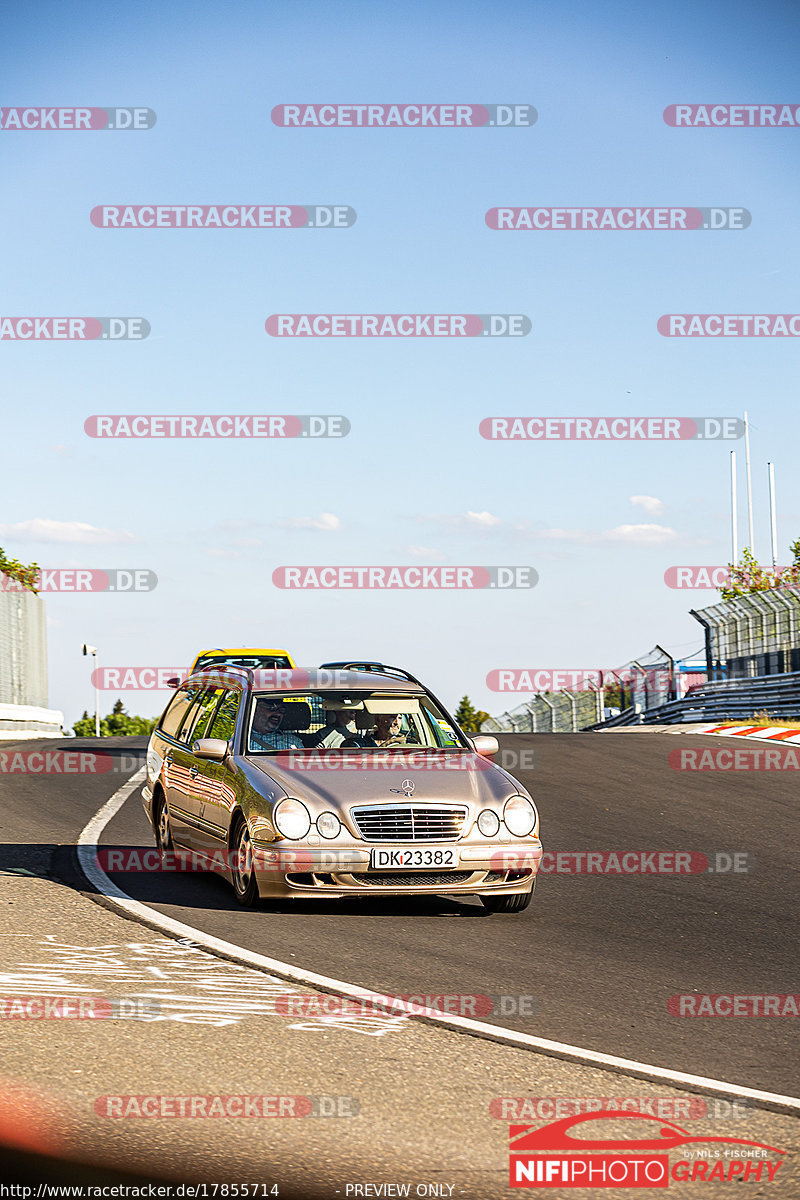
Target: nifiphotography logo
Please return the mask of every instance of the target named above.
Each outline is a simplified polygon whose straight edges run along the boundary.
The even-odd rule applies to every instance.
[[[577,1188],[668,1187],[671,1182],[773,1182],[786,1153],[776,1147],[739,1138],[695,1136],[678,1126],[644,1114],[619,1110],[573,1115],[540,1127],[511,1124],[510,1129],[510,1187]],[[592,1138],[590,1121],[636,1121],[629,1138]],[[581,1136],[572,1136],[572,1127],[586,1125]],[[675,1161],[670,1161],[670,1152],[675,1152]],[[690,1145],[698,1149],[682,1149]]]

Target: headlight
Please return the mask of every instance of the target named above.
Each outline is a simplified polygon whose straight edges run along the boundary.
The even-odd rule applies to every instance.
[[[335,838],[338,834],[341,828],[341,823],[336,815],[331,812],[324,812],[316,819],[316,825],[317,829],[322,836],[327,839]]]
[[[300,801],[295,799],[283,799],[275,808],[273,814],[273,821],[278,831],[282,836],[291,840],[297,840],[305,837],[310,828],[311,822],[308,811]]]
[[[478,828],[482,835],[488,837],[496,835],[500,826],[500,821],[496,813],[492,810],[486,809],[481,812],[477,821]]]
[[[536,811],[531,801],[520,795],[516,795],[510,798],[505,805],[503,817],[506,826],[514,836],[521,837],[529,835],[535,827],[536,819]]]

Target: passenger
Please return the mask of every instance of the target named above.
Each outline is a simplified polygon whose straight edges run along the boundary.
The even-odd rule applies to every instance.
[[[300,749],[304,748],[304,744],[297,733],[280,730],[286,711],[282,701],[266,701],[262,700],[257,702],[252,724],[250,739],[250,751],[269,750]]]
[[[355,719],[353,711],[345,709],[325,710],[328,717],[328,723],[318,731],[309,744],[316,747],[329,748],[339,748],[346,742],[351,746],[361,746],[363,741],[356,732]]]

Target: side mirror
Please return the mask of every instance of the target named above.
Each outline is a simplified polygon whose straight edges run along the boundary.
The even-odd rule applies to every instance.
[[[218,762],[223,762],[228,753],[228,743],[224,739],[214,738],[203,738],[194,742],[192,746],[192,753],[198,758]]]
[[[180,683],[180,679],[176,676],[172,676],[166,680],[166,686],[171,689],[177,689]]]
[[[469,739],[476,753],[483,757],[490,758],[499,752],[499,744],[496,736],[485,734],[479,734]]]

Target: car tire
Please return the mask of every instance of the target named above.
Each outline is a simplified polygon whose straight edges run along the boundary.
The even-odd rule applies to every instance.
[[[259,892],[253,862],[253,850],[249,829],[245,820],[240,817],[231,840],[232,851],[231,870],[234,892],[237,902],[244,907],[252,907],[258,902]]]
[[[169,820],[169,816],[165,797],[160,793],[155,810],[155,839],[157,848],[163,852],[171,851],[174,846]]]
[[[525,910],[530,904],[532,897],[531,891],[522,894],[496,896],[484,895],[480,897],[482,904],[488,913],[516,913]]]

